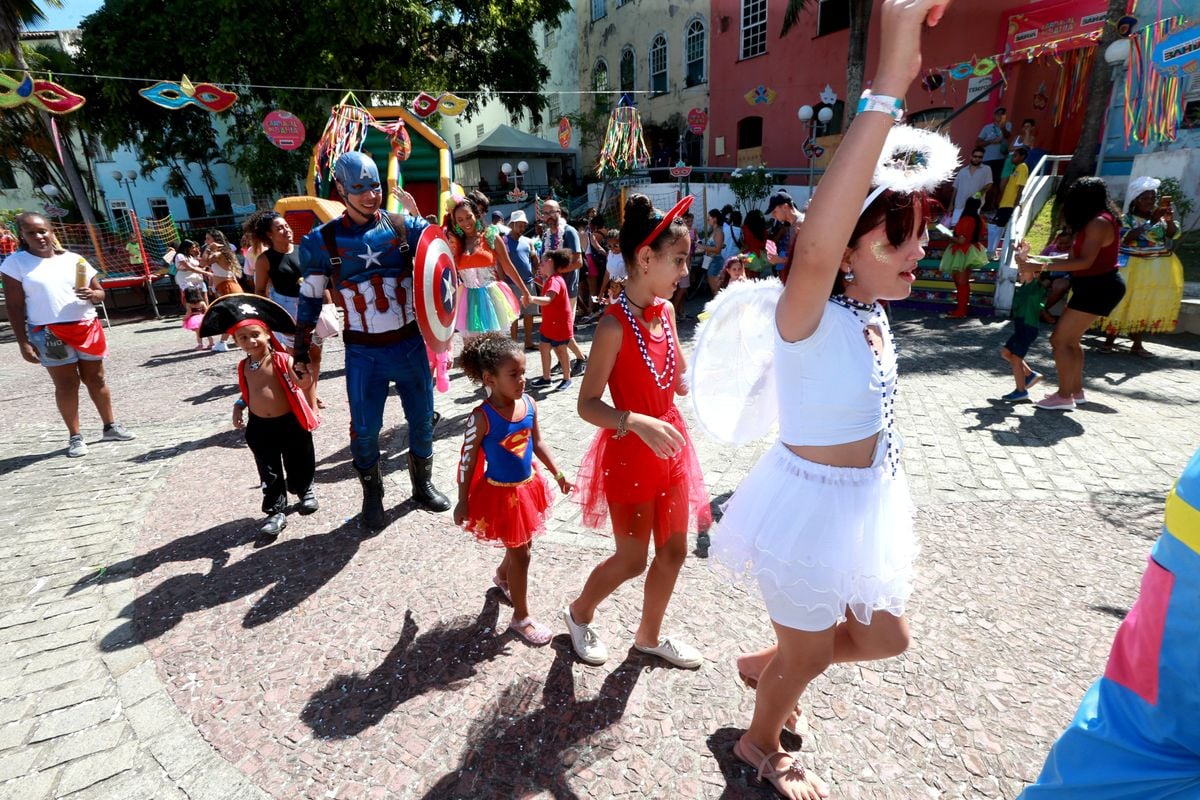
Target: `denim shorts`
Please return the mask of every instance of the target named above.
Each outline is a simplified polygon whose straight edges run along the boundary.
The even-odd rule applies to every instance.
[[[42,327],[38,330],[33,330],[32,326],[27,326],[27,337],[37,352],[41,365],[47,367],[63,366],[77,363],[79,361],[102,361],[103,357],[95,356],[81,352],[62,341],[52,334],[47,327]]]

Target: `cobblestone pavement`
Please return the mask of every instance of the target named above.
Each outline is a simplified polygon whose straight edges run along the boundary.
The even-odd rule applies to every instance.
[[[132,443],[101,443],[94,411],[83,401],[91,454],[69,461],[46,373],[20,361],[9,337],[0,346],[5,431],[0,437],[0,551],[9,576],[0,585],[0,798],[253,798],[766,797],[730,752],[753,706],[731,663],[737,653],[769,642],[769,628],[757,598],[718,582],[699,557],[687,560],[667,624],[697,644],[710,660],[697,672],[674,670],[630,650],[641,587],[628,584],[600,609],[599,628],[613,655],[603,668],[575,662],[564,634],[537,650],[503,632],[511,612],[488,587],[499,554],[408,503],[399,403],[390,403],[384,442],[391,526],[372,536],[353,521],[360,495],[349,464],[340,349],[331,343],[325,365],[325,424],[317,434],[319,514],[292,518],[280,542],[256,547],[258,495],[251,456],[229,425],[236,356],[190,352],[178,319],[119,323],[111,332],[110,382],[120,417],[139,435]],[[806,695],[814,730],[803,742],[804,757],[844,798],[1013,797],[1038,771],[1049,744],[1070,718],[1084,688],[1100,673],[1114,629],[1134,596],[1167,490],[1200,439],[1196,336],[1152,340],[1158,359],[1089,355],[1087,409],[1065,415],[990,401],[1011,387],[995,350],[1005,337],[1000,323],[952,323],[901,313],[895,326],[902,350],[900,417],[923,551],[911,613],[914,647],[898,660],[832,668]],[[581,528],[576,507],[563,500],[532,564],[533,611],[557,627],[556,611],[610,546],[608,537]],[[543,429],[563,467],[571,472],[591,435],[567,393],[542,399]],[[477,397],[457,374],[440,407],[437,476],[448,487],[462,426]],[[714,499],[726,498],[766,445],[730,451],[696,436]],[[1051,368],[1046,341],[1040,340],[1032,359]]]

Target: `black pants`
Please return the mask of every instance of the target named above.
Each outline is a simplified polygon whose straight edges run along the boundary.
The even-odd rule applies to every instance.
[[[311,486],[315,472],[315,455],[312,434],[304,429],[292,413],[276,418],[263,418],[250,413],[246,428],[246,441],[254,456],[264,495],[262,511],[269,514],[283,511],[287,504],[287,491],[301,497]]]

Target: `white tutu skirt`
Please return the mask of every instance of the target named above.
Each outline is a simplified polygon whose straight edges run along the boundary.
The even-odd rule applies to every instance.
[[[913,509],[904,472],[892,477],[884,466],[853,468],[824,466],[799,457],[777,442],[748,474],[726,506],[723,517],[713,530],[710,560],[714,570],[747,589],[756,584],[774,623],[802,631],[822,631],[852,615],[860,622],[868,625],[875,610],[901,616],[912,589],[912,569],[918,550],[912,526]]]

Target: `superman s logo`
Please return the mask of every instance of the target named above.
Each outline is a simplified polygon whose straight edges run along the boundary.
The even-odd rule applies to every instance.
[[[531,432],[527,429],[516,431],[503,439],[500,443],[502,447],[519,459],[524,459],[526,453],[531,443]]]

